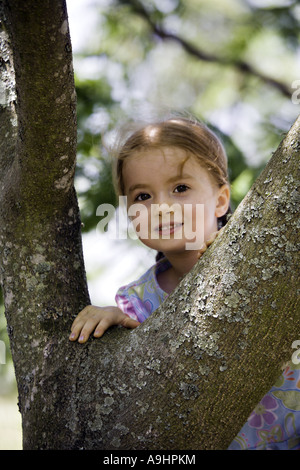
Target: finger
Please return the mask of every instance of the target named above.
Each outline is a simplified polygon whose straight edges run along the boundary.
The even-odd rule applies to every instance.
[[[220,227],[222,228],[215,232],[214,232],[210,235],[209,240],[208,240],[205,242],[209,245],[212,244],[215,239],[224,231],[225,227]]]
[[[102,336],[104,336],[103,335],[107,329],[114,325],[120,325],[127,328],[133,329],[139,326],[141,323],[135,320],[124,314],[124,318],[120,320],[119,318],[114,320],[105,318],[101,320],[101,321],[97,326],[94,333],[94,336],[98,338]]]
[[[70,340],[73,341],[77,340],[82,329],[84,325],[84,321],[80,320],[77,320],[77,323],[73,322],[73,324],[71,328],[71,333],[69,337]]]
[[[90,335],[95,329],[99,321],[98,319],[93,318],[89,318],[84,324],[80,332],[79,339],[78,338],[79,343],[85,343],[88,339]]]
[[[78,337],[78,334],[77,337],[75,332],[72,332],[69,337],[70,342],[71,341],[75,341]]]
[[[101,320],[96,327],[95,331],[94,332],[94,337],[99,338],[105,333],[108,328],[114,324],[110,319],[106,318],[105,318]]]
[[[91,306],[89,305],[88,305],[81,311],[79,313],[76,317],[71,326],[71,330],[73,330],[73,329],[78,323],[82,322],[82,321],[88,314]]]
[[[206,242],[207,246],[211,245],[214,241],[218,235],[219,234],[218,230],[217,232],[213,232],[209,237],[209,238]]]
[[[199,249],[197,254],[198,258],[199,259],[205,251],[206,251],[207,247],[206,243],[203,243],[200,249]]]
[[[126,328],[133,329],[139,326],[141,323],[133,319],[126,315],[121,324],[121,325]]]

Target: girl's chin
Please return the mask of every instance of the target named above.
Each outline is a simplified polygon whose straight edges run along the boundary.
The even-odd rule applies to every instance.
[[[187,244],[190,242],[186,240],[172,239],[144,239],[140,238],[140,241],[146,246],[154,250],[164,252],[164,253],[169,252],[183,252],[187,250]]]

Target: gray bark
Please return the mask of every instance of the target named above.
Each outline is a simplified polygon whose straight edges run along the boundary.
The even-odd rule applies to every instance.
[[[73,184],[76,143],[75,103],[70,44],[64,0],[42,2],[1,0],[0,4],[5,28],[1,33],[6,51],[12,45],[16,78],[16,110],[14,91],[10,91],[13,75],[11,53],[1,62],[5,102],[1,107],[0,246],[0,268],[10,340],[18,385],[19,405],[23,423],[24,449],[132,449],[166,450],[226,449],[258,402],[280,375],[282,364],[291,359],[293,341],[300,339],[300,319],[297,304],[298,258],[297,233],[299,199],[297,189],[300,119],[296,122],[245,199],[230,220],[225,230],[161,307],[148,320],[135,330],[113,328],[100,340],[92,339],[84,345],[67,341],[73,317],[89,302],[81,246],[79,213]]]

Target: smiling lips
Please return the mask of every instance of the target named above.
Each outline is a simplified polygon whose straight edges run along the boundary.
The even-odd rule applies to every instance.
[[[154,229],[155,232],[157,232],[162,235],[167,234],[171,234],[173,233],[183,226],[183,223],[181,222],[169,222],[171,223],[161,224]]]

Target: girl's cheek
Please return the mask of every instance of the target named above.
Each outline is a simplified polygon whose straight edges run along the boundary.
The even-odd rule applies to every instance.
[[[147,207],[141,204],[134,204],[128,208],[128,216],[138,237],[144,239],[148,239],[149,235],[149,215]]]
[[[184,238],[189,241],[194,243],[193,247],[187,249],[198,249],[203,244],[204,240],[204,234],[205,230],[204,223],[204,204],[198,204],[196,205],[190,205],[185,208],[184,215]]]

